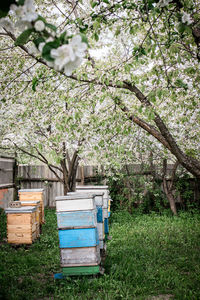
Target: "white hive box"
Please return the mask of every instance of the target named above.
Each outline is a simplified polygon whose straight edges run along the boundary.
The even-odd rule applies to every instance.
[[[68,211],[76,211],[87,210],[96,209],[95,200],[93,196],[91,194],[90,196],[84,195],[77,196],[73,195],[68,195],[70,196],[59,196],[55,198],[56,204],[56,210],[57,212]]]

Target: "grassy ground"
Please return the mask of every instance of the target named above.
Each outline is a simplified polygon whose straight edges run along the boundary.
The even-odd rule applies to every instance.
[[[200,300],[200,215],[188,213],[183,213],[178,217],[151,215],[131,216],[125,212],[119,212],[113,213],[111,220],[110,233],[112,240],[108,242],[104,276],[96,277],[69,277],[64,280],[54,280],[53,274],[60,271],[59,251],[55,210],[46,209],[45,214],[46,223],[43,227],[43,232],[39,240],[29,247],[23,247],[14,248],[6,243],[6,218],[4,213],[0,213],[0,299],[19,300],[26,299],[30,300],[51,299],[89,299],[93,300],[120,299],[195,299]]]

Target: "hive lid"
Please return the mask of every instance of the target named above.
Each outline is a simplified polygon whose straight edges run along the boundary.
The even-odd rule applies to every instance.
[[[22,192],[42,192],[45,190],[41,188],[39,189],[21,189],[18,191],[19,193]]]
[[[36,207],[30,206],[24,206],[26,207],[14,208],[6,208],[5,211],[6,214],[13,213],[29,213],[34,212],[36,211]]]
[[[103,196],[104,194],[104,192],[100,191],[95,192],[93,191],[88,191],[87,193],[85,192],[80,191],[76,191],[74,192],[70,192],[66,194],[69,195],[78,195],[76,196],[81,195],[86,195],[91,196],[89,195],[96,196]]]
[[[81,189],[85,190],[86,189],[101,189],[99,190],[104,189],[104,190],[109,188],[108,187],[107,185],[102,186],[98,185],[94,186],[96,185],[87,185],[83,186],[76,186],[76,189]]]
[[[68,197],[68,195],[63,196],[59,196],[55,197],[55,201],[59,201],[66,200],[64,201],[71,200],[86,199],[94,199],[94,194],[92,193],[88,194],[84,193],[82,194],[78,194],[74,193],[74,194],[71,195],[71,193]]]

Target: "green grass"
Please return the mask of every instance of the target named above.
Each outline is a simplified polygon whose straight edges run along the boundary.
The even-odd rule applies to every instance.
[[[116,212],[112,214],[110,232],[112,239],[107,245],[107,255],[105,263],[105,274],[96,278],[91,276],[73,277],[55,281],[53,277],[54,273],[61,272],[60,266],[58,240],[55,210],[45,209],[45,216],[46,223],[43,227],[42,236],[34,244],[28,247],[21,247],[15,248],[6,243],[6,218],[4,213],[0,213],[0,299],[18,300],[25,299],[29,300],[52,299],[98,299],[156,299],[152,296],[167,295],[174,295],[169,299],[200,299],[200,214],[182,213],[179,217],[161,216],[155,214],[147,215],[130,215],[126,212]]]

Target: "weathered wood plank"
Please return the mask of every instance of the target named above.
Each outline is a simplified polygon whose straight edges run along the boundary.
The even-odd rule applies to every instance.
[[[100,240],[103,240],[105,238],[104,227],[104,223],[97,223],[98,235]]]

